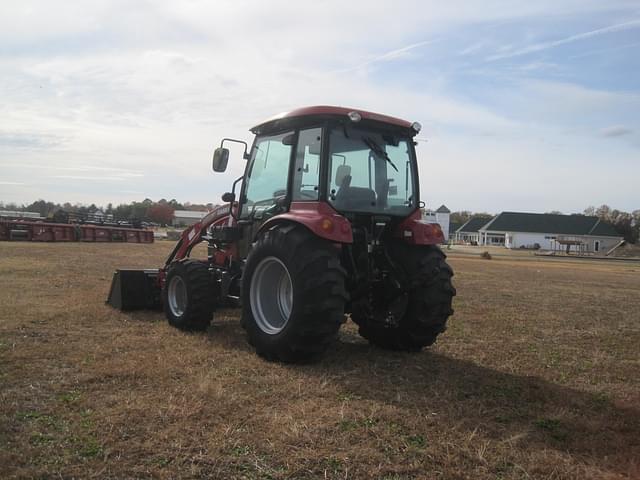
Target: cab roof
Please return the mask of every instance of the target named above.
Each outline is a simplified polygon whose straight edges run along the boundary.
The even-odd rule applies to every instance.
[[[362,121],[380,123],[408,129],[412,130],[412,122],[383,114],[376,113],[354,108],[341,107],[335,106],[311,106],[299,108],[288,112],[281,113],[253,127],[250,131],[256,134],[272,130],[276,130],[287,125],[291,125],[300,121],[308,119],[325,119],[331,117],[349,119],[349,113],[356,112],[360,114]]]

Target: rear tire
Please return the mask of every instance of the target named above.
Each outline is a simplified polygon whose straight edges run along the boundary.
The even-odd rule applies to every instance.
[[[175,262],[169,267],[164,287],[162,291],[162,298],[164,311],[170,325],[185,331],[202,331],[207,329],[211,321],[214,308],[214,291],[212,279],[206,262],[194,260],[186,260],[179,262]]]
[[[331,243],[317,237],[300,225],[279,225],[265,232],[259,237],[248,257],[243,276],[242,326],[246,329],[248,341],[263,358],[287,362],[307,362],[322,354],[335,339],[340,326],[344,321],[344,305],[348,298],[345,288],[345,270],[341,267],[338,250]]]
[[[438,335],[446,330],[446,323],[449,316],[453,314],[452,300],[456,293],[451,281],[453,274],[451,267],[445,261],[446,255],[436,246],[412,246],[399,242],[389,243],[389,255],[405,272],[409,286],[404,313],[395,325],[385,324],[378,319],[385,315],[389,306],[385,306],[385,312],[376,312],[368,299],[354,303],[351,317],[359,326],[359,334],[373,344],[385,349],[415,352],[434,343]]]

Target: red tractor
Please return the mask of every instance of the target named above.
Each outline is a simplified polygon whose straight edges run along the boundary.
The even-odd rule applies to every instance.
[[[244,145],[245,171],[233,184],[232,191],[223,195],[224,205],[209,213],[203,220],[186,229],[161,270],[116,271],[108,302],[115,307],[126,309],[162,305],[170,324],[182,330],[206,330],[217,307],[234,305],[242,307],[241,323],[251,344],[262,357],[288,362],[308,361],[329,348],[347,314],[359,327],[360,334],[372,344],[393,350],[417,351],[433,343],[438,335],[445,330],[455,292],[451,280],[453,273],[438,245],[444,241],[440,226],[421,221],[418,173],[414,139],[421,125],[379,114],[346,108],[318,106],[294,110],[267,120],[251,129],[255,136],[252,147],[239,140],[224,139],[213,155],[213,171],[225,172],[230,152],[224,145],[232,141]],[[190,259],[191,250],[201,242],[208,242],[208,259]]]

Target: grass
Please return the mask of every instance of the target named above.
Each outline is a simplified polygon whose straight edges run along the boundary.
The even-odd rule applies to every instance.
[[[207,334],[185,334],[168,327],[161,314],[150,312],[121,313],[103,305],[114,268],[159,266],[173,245],[163,242],[150,245],[47,244],[2,242],[0,252],[0,478],[98,477],[103,478],[342,478],[563,479],[640,478],[640,264],[493,256],[492,260],[450,253],[458,291],[449,330],[428,351],[412,355],[381,351],[366,344],[351,323],[344,325],[339,342],[317,365],[293,366],[269,363],[257,357],[247,345],[235,310],[220,310]]]

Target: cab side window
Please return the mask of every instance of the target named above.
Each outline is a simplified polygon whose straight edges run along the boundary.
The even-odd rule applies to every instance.
[[[320,153],[322,141],[322,128],[312,128],[299,131],[298,142],[296,153],[294,175],[292,187],[292,201],[317,201],[319,198],[319,183]]]
[[[278,198],[286,195],[290,159],[291,155],[294,136],[293,131],[282,134],[258,138],[252,151],[251,166],[245,181],[245,197],[240,217],[245,218],[260,214],[275,205]]]

